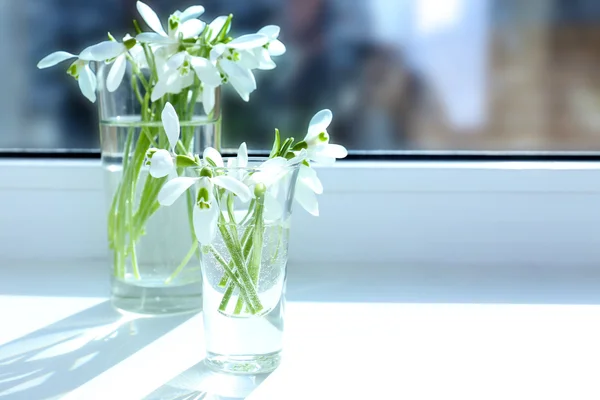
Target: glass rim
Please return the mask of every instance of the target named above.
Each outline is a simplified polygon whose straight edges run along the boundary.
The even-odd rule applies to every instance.
[[[260,167],[262,163],[272,158],[264,156],[260,157],[252,156],[248,157],[248,165],[245,167],[230,167],[226,166],[228,160],[237,159],[237,156],[227,156],[222,158],[225,165],[221,167],[212,167],[213,169],[218,170],[239,170],[260,171],[265,169]],[[293,170],[298,168],[302,164],[303,160],[297,160],[296,162],[289,164],[280,166],[279,168],[284,169]],[[186,170],[201,170],[205,166],[191,166],[189,167],[185,167]],[[255,165],[250,165],[251,163],[255,163]]]

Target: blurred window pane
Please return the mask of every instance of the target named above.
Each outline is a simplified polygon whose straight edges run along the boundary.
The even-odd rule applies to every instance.
[[[289,53],[278,59],[278,70],[257,72],[258,89],[246,104],[231,92],[224,99],[224,148],[234,147],[243,139],[254,149],[269,149],[275,126],[289,135],[303,137],[309,117],[322,108],[331,108],[336,116],[330,132],[335,142],[345,144],[350,150],[385,151],[410,150],[600,150],[600,1],[591,0],[204,0],[205,20],[230,12],[234,14],[234,35],[254,31],[268,24],[279,24]],[[80,93],[75,82],[59,67],[40,71],[34,66],[42,57],[55,50],[77,51],[106,37],[107,30],[119,37],[131,30],[131,19],[137,18],[134,0],[1,0],[0,5],[0,116],[0,149],[70,149],[99,147],[95,109]],[[164,18],[177,8],[182,9],[195,2],[188,0],[150,0],[146,1]]]

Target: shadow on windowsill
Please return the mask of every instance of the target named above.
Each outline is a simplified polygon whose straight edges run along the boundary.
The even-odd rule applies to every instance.
[[[0,346],[0,398],[21,399],[44,399],[55,398],[71,391],[111,368],[191,318],[194,314],[167,317],[149,318],[121,314],[106,301],[4,345]]]
[[[215,372],[208,368],[202,359],[202,361],[190,368],[173,379],[144,398],[146,400],[242,400],[247,398],[270,374],[252,375],[234,375]]]

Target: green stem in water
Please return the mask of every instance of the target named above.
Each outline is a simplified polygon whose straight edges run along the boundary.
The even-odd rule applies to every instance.
[[[247,292],[248,298],[247,304],[251,306],[256,312],[262,311],[263,307],[257,293],[252,279],[245,268],[242,251],[240,247],[235,245],[231,236],[224,224],[219,224],[219,228],[223,239],[231,255],[234,264],[240,277],[240,279],[242,286]],[[230,279],[232,279],[233,274],[230,274]],[[229,268],[227,264],[226,272]]]
[[[252,214],[255,207],[255,204],[256,200],[254,199],[252,199],[250,204],[248,208],[248,212],[247,213],[240,223],[240,226],[242,226],[247,223],[248,220]]]
[[[132,239],[130,246],[131,261],[132,265],[133,274],[135,278],[135,279],[140,280],[141,278],[138,265],[136,251],[135,247],[135,243]]]
[[[248,271],[255,285],[257,285],[259,277],[262,257],[264,233],[264,222],[263,218],[264,210],[264,196],[257,199],[254,221],[255,220],[253,236],[253,244],[252,253],[248,265]]]
[[[254,304],[248,289],[245,282],[239,280],[235,273],[231,270],[229,266],[225,260],[211,244],[209,248],[216,260],[221,264],[224,269],[225,273],[229,275],[230,279],[238,286],[240,293],[240,297],[244,299],[249,308],[250,312],[254,314],[262,310],[262,305],[258,301],[257,308]]]
[[[192,193],[188,190],[186,193],[187,213],[188,219],[188,223],[192,240],[197,242],[193,220],[193,209],[195,205],[194,203],[194,199]],[[201,249],[197,248],[196,255],[199,260],[200,256],[200,250]]]
[[[252,248],[252,243],[251,238],[253,230],[253,226],[249,226],[245,231],[242,237],[241,244],[242,242],[243,249],[244,261],[248,260],[248,256]],[[228,282],[228,278],[225,274],[219,284],[220,287],[225,287]],[[230,263],[231,267],[234,266]]]
[[[253,238],[254,226],[253,225],[247,227],[242,238],[243,250],[244,261],[247,261],[253,247]],[[234,285],[228,280],[228,276],[224,275],[218,286],[225,287],[229,282],[229,284],[222,300],[222,311],[224,311],[227,306],[229,302],[234,289]],[[238,299],[234,314],[239,314],[242,310],[243,303]]]
[[[264,223],[263,219],[264,209],[264,197],[262,196],[257,198],[256,205],[256,209],[254,215],[254,229],[252,241],[252,250],[247,269],[248,273],[257,289],[258,289],[258,284],[262,257],[264,233]],[[238,314],[242,311],[244,304],[238,298],[234,313]]]
[[[165,280],[165,284],[169,284],[180,274],[196,252],[198,248],[198,242],[196,241],[195,240],[192,246],[180,264],[173,273]]]

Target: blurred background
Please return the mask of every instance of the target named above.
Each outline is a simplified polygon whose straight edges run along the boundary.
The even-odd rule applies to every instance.
[[[253,149],[271,148],[273,128],[278,127],[290,136],[302,137],[311,116],[323,107],[332,109],[336,118],[330,130],[333,140],[356,152],[489,150],[506,151],[600,151],[600,0],[201,0],[207,11],[204,20],[232,12],[234,16],[234,35],[252,32],[268,24],[279,24],[289,53],[277,59],[278,70],[257,72],[258,88],[247,105],[236,94],[228,93],[224,101],[224,148],[235,146],[243,137]],[[66,66],[39,71],[35,64],[51,51],[64,50],[76,53],[87,46],[105,39],[107,30],[117,37],[132,31],[131,20],[137,17],[134,0],[0,0],[0,123],[0,149],[37,150],[93,149],[99,147],[95,107],[80,94],[75,81],[65,74]],[[165,20],[170,12],[199,2],[192,0],[147,0]]]

